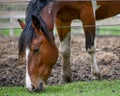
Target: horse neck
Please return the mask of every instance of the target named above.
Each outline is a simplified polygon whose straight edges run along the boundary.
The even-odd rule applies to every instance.
[[[52,4],[52,2],[48,4],[43,8],[43,9],[40,14],[40,15],[46,24],[46,25],[48,29],[49,31],[50,29],[50,33],[52,40],[50,41],[54,41],[51,43],[55,44],[54,33],[53,35],[54,25],[55,19],[58,11],[60,7],[56,5],[58,4],[54,2]]]

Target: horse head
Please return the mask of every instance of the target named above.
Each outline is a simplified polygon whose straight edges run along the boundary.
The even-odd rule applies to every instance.
[[[53,40],[55,39],[51,39],[51,41],[46,37],[43,31],[44,31],[42,26],[43,26],[39,18],[40,17],[32,16],[32,26],[36,35],[35,38],[33,38],[31,42],[30,47],[26,47],[26,53],[25,51],[26,59],[26,86],[29,91],[35,91],[39,92],[40,91],[44,91],[46,87],[46,82],[50,74],[51,70],[52,69],[54,64],[56,63],[58,56],[58,51]],[[26,27],[25,26],[25,24],[23,24],[23,22],[19,20],[19,22],[22,28]],[[51,32],[47,32],[49,33],[50,36],[51,34]]]

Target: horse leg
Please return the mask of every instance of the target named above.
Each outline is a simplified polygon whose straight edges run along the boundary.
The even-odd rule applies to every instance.
[[[70,28],[57,28],[57,29],[59,36],[61,44],[60,45],[60,49],[62,57],[62,70],[61,75],[62,75],[61,79],[59,83],[62,84],[67,83],[65,82],[70,82],[71,81],[71,77],[70,62],[70,45],[71,35]],[[71,22],[67,21],[69,22],[64,22],[59,19],[56,20],[56,25],[59,26],[70,26]]]
[[[91,78],[94,79],[100,79],[100,73],[96,59],[96,47],[94,43],[95,35],[95,28],[93,27],[87,27],[89,28],[84,28],[85,32],[86,42],[86,49],[89,54],[91,58],[91,74],[92,74]]]
[[[95,53],[96,49],[94,45],[89,49],[87,51],[91,57],[91,71],[92,75],[91,73],[91,79],[101,79],[100,74],[100,73],[96,59],[96,51]]]
[[[85,34],[86,44],[86,49],[89,54],[91,57],[91,71],[92,75],[91,78],[94,79],[100,79],[100,72],[97,64],[96,57],[96,51],[95,53],[96,49],[95,44],[94,45],[95,35],[96,27],[95,26],[95,22],[94,15],[92,10],[92,8],[90,12],[90,9],[88,13],[87,11],[85,15],[84,11],[82,15],[81,14],[81,18],[83,25]]]

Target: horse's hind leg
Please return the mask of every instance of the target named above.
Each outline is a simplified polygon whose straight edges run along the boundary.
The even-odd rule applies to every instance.
[[[60,82],[59,83],[63,84],[67,82],[70,82],[71,81],[71,77],[70,62],[70,45],[71,35],[70,28],[57,28],[57,29],[59,36],[61,44],[60,45],[61,48],[60,49],[62,57],[62,73],[61,71],[62,76]],[[56,25],[59,26],[70,26],[71,22],[67,21],[69,22],[60,21],[62,20],[58,19],[56,21]]]
[[[95,44],[94,45],[95,35],[95,30],[96,32],[95,28],[94,24],[95,26],[95,21],[94,16],[91,8],[91,12],[89,9],[89,12],[84,13],[84,11],[82,15],[81,13],[81,18],[84,28],[86,43],[86,49],[89,54],[91,57],[91,71],[92,75],[91,78],[94,79],[100,79],[100,72],[97,64],[96,57],[96,51],[95,53],[96,49]]]

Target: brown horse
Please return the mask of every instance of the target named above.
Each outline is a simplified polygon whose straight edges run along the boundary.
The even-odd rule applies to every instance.
[[[83,27],[84,28],[86,49],[89,54],[90,54],[91,58],[91,69],[92,79],[99,79],[100,77],[100,72],[96,61],[95,50],[95,46],[94,42],[95,38],[95,23],[96,19],[98,20],[114,16],[120,13],[120,1],[99,1],[95,2],[87,1],[69,1],[65,0],[61,1],[45,0],[31,0],[29,3],[26,13],[26,26],[22,21],[18,20],[20,24],[23,29],[23,31],[19,40],[19,61],[23,60],[23,57],[26,56],[26,87],[27,87],[29,91],[41,91],[45,90],[46,82],[51,71],[58,57],[58,51],[55,44],[53,32],[54,26],[56,23],[56,26],[70,26],[73,19],[79,19],[82,21]],[[70,27],[68,28],[61,28],[57,27],[57,29],[61,43],[61,48],[63,59],[62,70],[61,74],[62,76],[60,82],[61,83],[70,82],[71,80],[70,59],[70,42],[71,36],[70,31],[71,31]],[[97,3],[96,10],[93,7],[93,3]]]

